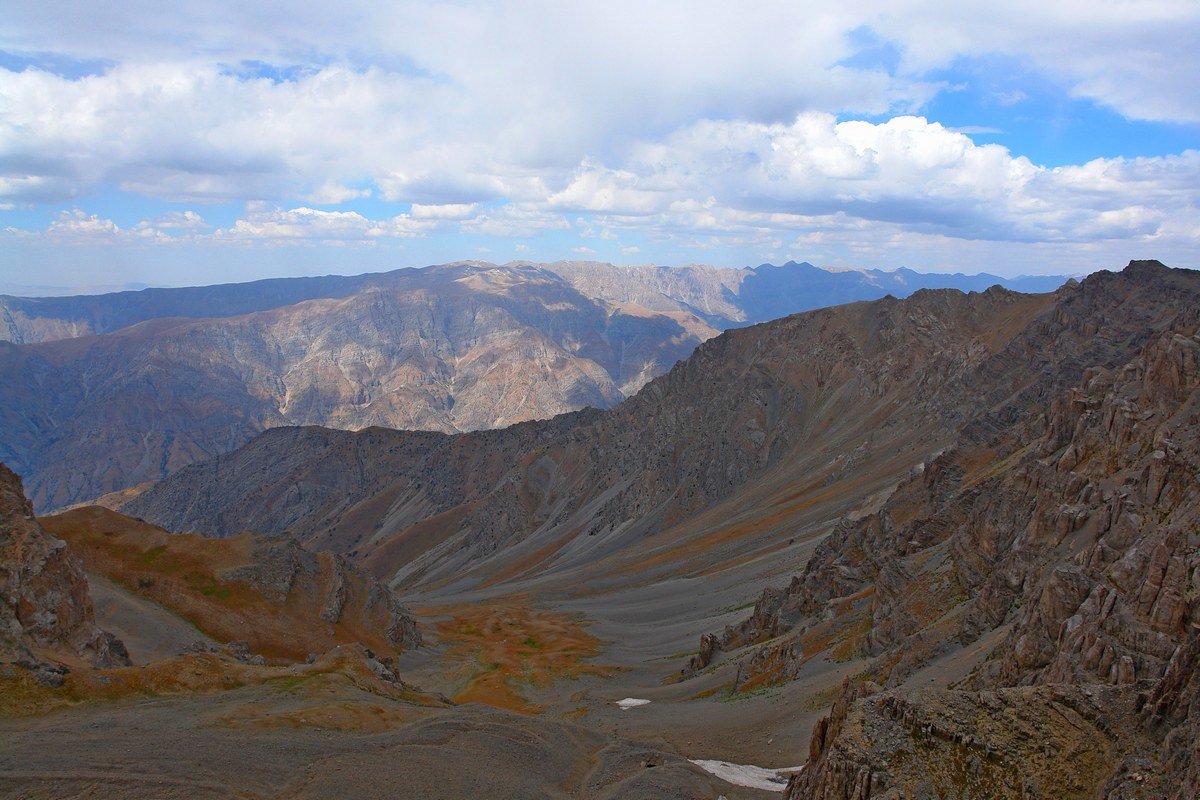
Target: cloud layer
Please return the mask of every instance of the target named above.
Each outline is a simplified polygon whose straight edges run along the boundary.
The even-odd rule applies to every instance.
[[[687,248],[742,241],[757,251],[828,243],[867,248],[898,238],[1058,245],[1122,241],[1188,257],[1200,236],[1200,155],[1194,150],[1152,157],[1116,157],[1051,168],[920,115],[932,98],[956,89],[947,78],[961,60],[994,54],[1022,66],[1070,96],[1088,99],[1132,119],[1186,125],[1200,122],[1199,12],[1192,2],[943,4],[899,1],[858,4],[757,3],[753,14],[724,3],[349,4],[191,3],[165,14],[159,4],[85,5],[67,16],[47,5],[19,1],[0,23],[0,48],[25,65],[0,70],[0,210],[68,206],[42,229],[8,225],[7,236],[56,242],[359,243],[436,236],[530,237],[568,229],[583,238],[626,233]],[[163,213],[120,226],[88,199],[108,191],[162,203]],[[229,226],[204,224],[206,203],[246,203],[244,213]],[[996,100],[1021,105],[1025,92],[1007,88]]]

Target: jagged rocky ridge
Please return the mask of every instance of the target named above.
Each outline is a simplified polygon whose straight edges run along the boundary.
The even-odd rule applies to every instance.
[[[1072,358],[1063,377],[1087,364],[1071,389],[1052,391],[1057,380],[1018,394],[966,423],[955,446],[899,487],[878,513],[837,526],[790,587],[765,592],[747,621],[707,640],[693,670],[724,651],[767,640],[744,655],[737,681],[744,686],[799,676],[809,659],[829,657],[835,643],[843,655],[869,658],[871,683],[848,688],[828,719],[815,730],[809,765],[789,791],[793,798],[933,797],[969,789],[985,796],[1194,797],[1200,789],[1195,662],[1200,623],[1200,284],[1195,273],[1172,272],[1154,263],[1134,263],[1124,275],[1089,279],[1076,297],[1094,305],[1135,287],[1091,333],[1112,349],[1106,358]],[[900,688],[914,669],[992,635],[999,638],[956,689],[914,691]]]
[[[43,665],[48,661],[81,659],[96,666],[116,666],[128,663],[128,656],[120,640],[101,630],[95,623],[87,581],[80,562],[64,542],[47,533],[34,518],[31,504],[24,496],[20,478],[0,462],[0,661],[17,663],[46,672],[46,680],[53,680],[57,672]]]

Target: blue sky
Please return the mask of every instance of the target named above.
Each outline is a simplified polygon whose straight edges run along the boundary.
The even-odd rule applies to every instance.
[[[1009,274],[1083,272],[1149,256],[1180,267],[1200,265],[1200,19],[1198,3],[1176,1],[959,3],[757,3],[742,9],[727,3],[190,3],[172,11],[148,2],[62,6],[18,0],[0,21],[0,284],[86,286],[138,283],[181,285],[285,275],[360,272],[449,261],[592,259],[623,263],[748,265],[792,258],[820,264]]]

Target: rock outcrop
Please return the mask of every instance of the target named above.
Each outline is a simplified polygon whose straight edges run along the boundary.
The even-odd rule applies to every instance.
[[[0,661],[19,662],[33,667],[47,660],[74,660],[81,658],[94,665],[104,667],[128,664],[128,657],[121,641],[99,629],[95,623],[87,581],[79,560],[68,548],[66,543],[47,533],[34,518],[32,505],[24,496],[20,478],[0,462]]]
[[[976,692],[923,690],[906,693],[857,688],[847,690],[815,731],[808,764],[790,783],[785,800],[891,800],[952,797],[1005,798],[1094,798],[1123,757],[1134,754],[1144,757],[1151,752],[1148,740],[1136,732],[1134,698],[1114,687],[1058,685],[996,689]],[[1136,773],[1135,792],[1102,795],[1106,797],[1164,797],[1172,784],[1149,771]]]
[[[224,580],[245,583],[261,592],[264,597],[280,606],[302,603],[298,598],[308,596],[314,609],[319,605],[318,619],[332,625],[343,623],[355,628],[374,631],[385,640],[400,649],[409,649],[421,645],[421,636],[415,619],[388,588],[380,584],[376,578],[350,563],[341,555],[309,552],[297,544],[291,537],[263,535],[254,538],[250,564],[224,572],[219,577]]]
[[[339,554],[310,552],[286,535],[243,534],[219,540],[172,533],[101,507],[83,507],[42,519],[45,527],[70,543],[90,572],[97,573],[189,621],[196,628],[219,642],[244,642],[248,652],[269,658],[296,661],[343,644],[359,643],[382,653],[419,647],[422,639],[415,619],[386,586]]]

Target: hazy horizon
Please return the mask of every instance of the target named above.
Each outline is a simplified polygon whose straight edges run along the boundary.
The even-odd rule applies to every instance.
[[[0,281],[0,295],[22,297],[93,295],[150,289],[184,288],[229,283],[248,283],[256,281],[335,276],[352,277],[367,274],[376,274],[407,269],[423,269],[457,263],[479,263],[506,266],[521,264],[543,265],[562,261],[578,263],[597,263],[622,268],[641,268],[645,267],[671,269],[697,268],[749,270],[764,266],[785,266],[789,263],[808,263],[816,268],[835,273],[853,271],[889,273],[908,270],[921,274],[937,274],[973,276],[988,274],[995,275],[985,270],[949,272],[926,272],[906,266],[888,267],[812,264],[808,262],[790,260],[776,264],[765,262],[761,264],[729,266],[700,263],[666,265],[649,263],[615,263],[584,259],[556,259],[552,261],[537,261],[529,259],[519,259],[503,262],[495,262],[484,259],[460,259],[439,264],[405,265],[389,269],[334,272],[313,272],[301,275],[268,275],[228,281],[212,281],[199,283],[155,284],[136,282],[112,284],[59,285],[51,284],[23,284]],[[1032,273],[1006,276],[994,275],[1007,280],[1041,277]],[[1102,265],[1091,271],[1120,269],[1125,265]],[[1078,278],[1090,273],[1064,273],[1061,277]]]

